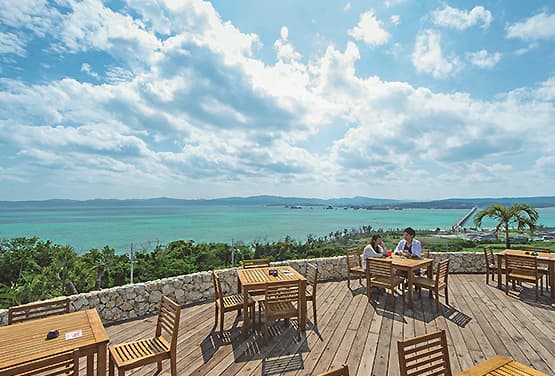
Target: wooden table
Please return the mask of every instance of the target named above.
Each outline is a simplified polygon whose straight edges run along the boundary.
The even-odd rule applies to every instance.
[[[497,254],[498,272],[498,288],[501,288],[502,285],[501,280],[501,271],[502,259],[504,259],[506,255],[512,255],[529,257],[531,258],[536,256],[538,263],[547,264],[549,270],[550,290],[551,298],[555,300],[555,253],[539,252],[534,256],[530,254],[526,254],[525,251],[513,249],[507,249]]]
[[[472,376],[503,375],[512,376],[510,375],[519,376],[546,376],[548,375],[530,367],[524,365],[514,360],[501,355],[496,355],[494,357],[484,361],[473,367],[457,375],[458,376]]]
[[[269,267],[242,269],[237,270],[239,281],[242,287],[244,301],[243,308],[243,332],[245,336],[248,335],[248,301],[249,291],[267,289],[273,282],[294,281],[300,281],[301,317],[299,319],[299,325],[302,331],[306,331],[306,282],[306,278],[290,266],[275,266]],[[278,276],[276,277],[269,275],[269,270],[278,270]],[[287,270],[290,274],[284,275]]]
[[[407,272],[408,301],[408,307],[413,307],[413,291],[414,271],[421,268],[426,267],[428,270],[428,276],[432,276],[432,269],[433,259],[427,258],[411,258],[403,257],[396,255],[391,256],[393,269],[402,270]]]
[[[87,355],[87,376],[93,376],[94,360],[94,354],[97,353],[97,375],[106,376],[106,348],[109,338],[95,308],[84,311],[80,311],[28,321],[7,326],[0,327],[0,371],[7,368],[26,362],[68,351],[79,349],[80,355]],[[82,337],[65,340],[65,333],[72,332],[77,330],[82,330]],[[59,336],[54,339],[46,340],[46,336],[49,330],[59,330]]]

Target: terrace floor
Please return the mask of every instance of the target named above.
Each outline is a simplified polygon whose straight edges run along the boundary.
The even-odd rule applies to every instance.
[[[455,374],[497,354],[505,355],[551,375],[555,375],[555,303],[545,295],[536,304],[532,288],[514,291],[508,296],[493,283],[486,285],[484,275],[450,275],[450,306],[444,305],[443,295],[440,315],[436,313],[434,302],[424,290],[420,300],[416,293],[414,309],[409,309],[400,296],[393,297],[389,294],[374,294],[369,305],[364,288],[356,280],[351,283],[352,290],[348,289],[346,281],[321,283],[318,287],[318,324],[315,328],[312,323],[312,309],[309,302],[307,331],[300,339],[296,338],[296,321],[292,320],[290,326],[278,321],[271,328],[271,337],[268,345],[264,345],[259,324],[255,333],[244,339],[242,333],[242,323],[235,313],[227,313],[223,337],[214,328],[214,303],[209,303],[187,307],[182,310],[178,344],[178,375],[314,375],[344,363],[348,364],[352,375],[398,375],[397,340],[441,329],[446,329],[451,364]],[[154,316],[107,327],[112,344],[152,336],[156,321]],[[132,375],[152,375],[155,371],[155,364],[126,373]],[[169,375],[169,363],[165,361],[161,375]]]

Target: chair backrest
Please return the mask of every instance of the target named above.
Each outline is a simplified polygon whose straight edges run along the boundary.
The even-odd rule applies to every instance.
[[[156,329],[156,337],[161,336],[164,332],[169,335],[171,340],[170,345],[170,351],[175,351],[177,343],[177,339],[180,320],[181,307],[171,299],[165,296],[162,296]]]
[[[264,259],[247,259],[242,261],[243,267],[243,268],[247,269],[248,268],[269,267],[270,265],[270,260],[266,258],[262,258]]]
[[[23,376],[53,376],[57,375],[70,376],[79,376],[79,350],[75,350],[23,363],[7,369],[0,370],[0,376],[12,376],[16,375]]]
[[[217,273],[214,271],[212,271],[212,276],[214,288],[215,298],[215,300],[221,300],[223,297],[221,286],[221,282],[219,277]]]
[[[520,249],[524,251],[530,251],[543,252],[548,253],[553,252],[550,248],[546,248],[530,246],[518,246],[519,248]]]
[[[345,365],[343,365],[339,367],[320,374],[317,376],[349,376],[349,370],[348,366],[344,364]]]
[[[421,257],[424,258],[430,258],[430,250],[428,249],[422,249],[421,252]]]
[[[484,247],[484,254],[486,267],[489,268],[489,265],[493,263],[494,262],[494,258],[492,248],[491,246],[486,246],[488,247]]]
[[[290,282],[292,281],[285,281],[278,283],[272,283],[265,291],[265,302],[270,305],[273,304],[291,302],[299,302],[300,298],[299,292],[300,288],[300,282],[298,281]]]
[[[361,252],[359,248],[350,248],[345,251],[346,257],[347,266],[348,270],[349,270],[354,267],[360,267],[361,265]]]
[[[435,282],[436,288],[443,282],[447,286],[448,282],[449,260],[450,259],[441,260],[438,264],[436,278]]]
[[[366,270],[369,277],[380,277],[391,278],[393,275],[392,259],[370,258],[366,258]]]
[[[308,262],[306,272],[307,286],[311,286],[312,290],[312,295],[316,295],[317,284],[318,280],[318,268],[314,265]]]
[[[505,260],[506,258],[506,266],[507,272],[514,270],[526,270],[527,272],[531,272],[535,273],[536,277],[538,272],[537,262],[537,258],[535,257],[515,255],[506,255]]]
[[[34,303],[19,306],[9,307],[8,314],[8,325],[29,320],[37,319],[50,316],[69,313],[70,309],[70,298],[63,298],[50,301]]]
[[[452,376],[445,331],[441,330],[436,332],[400,341],[397,342],[398,348],[399,363],[401,376],[415,375],[439,375]]]

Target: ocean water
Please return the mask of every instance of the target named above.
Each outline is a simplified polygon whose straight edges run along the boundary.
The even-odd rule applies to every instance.
[[[287,235],[299,241],[306,240],[308,233],[318,237],[337,231],[370,225],[374,228],[393,229],[411,226],[417,229],[449,228],[467,211],[458,209],[360,210],[338,208],[327,210],[321,207],[306,207],[296,209],[274,206],[222,206],[200,205],[174,206],[116,206],[77,208],[0,208],[0,239],[35,236],[60,244],[72,246],[78,253],[83,253],[92,248],[101,248],[106,245],[113,247],[119,252],[127,252],[133,243],[134,249],[150,250],[159,242],[163,244],[180,239],[202,242],[223,242],[242,241],[246,243],[254,241],[274,241],[282,239]],[[539,224],[555,227],[555,208],[538,209],[540,216]],[[471,218],[466,225],[471,225]]]

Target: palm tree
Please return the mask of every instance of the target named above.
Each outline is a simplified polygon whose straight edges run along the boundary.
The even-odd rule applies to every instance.
[[[474,222],[477,227],[481,226],[484,217],[488,217],[496,220],[497,224],[495,230],[496,234],[502,230],[505,232],[506,249],[510,249],[509,229],[511,225],[516,225],[517,230],[521,231],[527,228],[532,232],[536,230],[536,225],[539,215],[535,209],[529,205],[516,203],[509,207],[507,207],[500,204],[493,204],[487,208],[482,210],[475,215]]]

